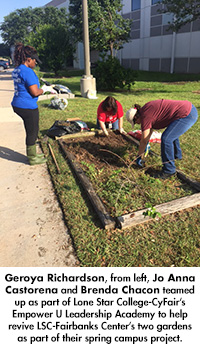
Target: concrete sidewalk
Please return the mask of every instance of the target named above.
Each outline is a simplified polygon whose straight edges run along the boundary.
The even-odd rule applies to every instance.
[[[11,69],[6,72],[0,72],[0,172],[1,176],[0,181],[0,224],[0,267],[72,267],[78,264],[68,232],[63,220],[63,215],[56,197],[46,165],[30,166],[25,155],[25,133],[22,120],[14,113],[10,105],[13,95],[13,83],[11,75]]]

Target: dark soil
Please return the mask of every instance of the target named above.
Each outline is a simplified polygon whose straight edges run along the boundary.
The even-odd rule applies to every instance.
[[[93,163],[97,169],[103,168],[106,164],[113,168],[117,168],[125,165],[132,161],[130,160],[131,156],[136,157],[137,153],[137,147],[132,144],[128,143],[122,135],[116,132],[110,131],[108,137],[103,135],[99,136],[92,136],[87,139],[74,139],[65,141],[65,145],[67,145],[67,149],[76,156],[76,160],[79,162],[83,161],[89,163]],[[126,163],[124,162],[126,157]],[[126,155],[129,154],[129,156]]]

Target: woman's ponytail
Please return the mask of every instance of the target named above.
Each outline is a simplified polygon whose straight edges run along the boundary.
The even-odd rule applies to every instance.
[[[15,46],[14,57],[14,61],[16,66],[18,66],[25,62],[27,58],[32,57],[32,55],[38,54],[35,48],[31,46],[27,45],[28,46],[24,46],[23,43],[17,43]]]

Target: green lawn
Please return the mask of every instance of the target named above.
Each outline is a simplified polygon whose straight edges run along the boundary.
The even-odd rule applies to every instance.
[[[200,228],[199,224],[200,214],[198,207],[190,209],[146,223],[123,231],[121,230],[107,231],[103,230],[82,188],[77,181],[62,154],[56,141],[50,139],[57,160],[62,173],[57,175],[55,166],[51,158],[46,144],[42,143],[44,151],[48,156],[48,165],[56,191],[62,206],[68,228],[81,266],[96,267],[104,266],[115,267],[140,266],[145,267],[200,266]],[[200,75],[175,75],[143,72],[139,72],[136,83],[130,92],[98,92],[96,101],[82,98],[80,94],[80,76],[70,76],[57,79],[53,78],[46,80],[68,86],[76,96],[75,99],[70,99],[66,111],[56,111],[48,108],[49,101],[43,101],[39,103],[40,115],[40,130],[42,136],[56,119],[63,120],[74,117],[79,117],[87,123],[90,128],[94,128],[96,124],[96,112],[98,104],[108,95],[112,95],[122,103],[125,112],[135,103],[142,105],[151,100],[163,98],[170,99],[188,99],[195,105],[200,113],[200,88]],[[200,156],[198,144],[200,137],[200,120],[186,133],[180,139],[183,155],[183,160],[177,163],[177,167],[196,180],[200,181]],[[151,144],[152,149],[159,154],[159,144]],[[124,119],[124,130],[131,130],[129,125]],[[156,191],[159,195],[159,183]]]

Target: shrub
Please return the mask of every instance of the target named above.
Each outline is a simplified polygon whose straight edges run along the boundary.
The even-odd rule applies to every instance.
[[[69,33],[66,27],[62,25],[57,25],[56,27],[49,24],[38,27],[36,32],[31,32],[27,38],[27,43],[35,47],[42,62],[41,69],[46,71],[48,70],[52,71],[57,75],[59,70],[68,65],[72,65],[73,55],[74,51],[74,47],[71,41]]]
[[[117,88],[126,89],[130,90],[131,89],[131,85],[134,85],[134,81],[136,77],[136,72],[133,70],[129,68],[127,69],[122,66],[117,58],[109,56],[106,61],[98,61],[96,67],[93,71],[97,84],[97,89],[99,90],[108,91],[112,91]]]

